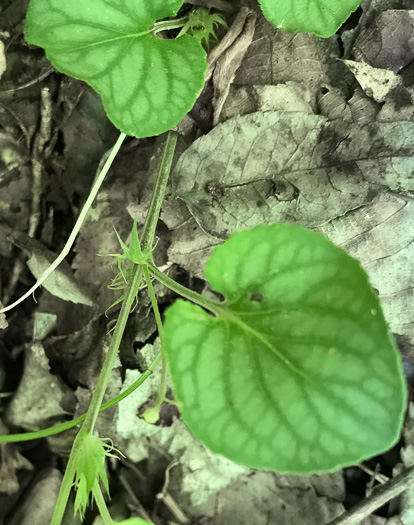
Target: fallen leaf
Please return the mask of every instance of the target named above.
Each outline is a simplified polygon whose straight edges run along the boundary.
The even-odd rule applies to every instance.
[[[8,327],[8,323],[6,319],[6,315],[4,313],[0,313],[0,329],[5,329]],[[0,300],[0,309],[4,308],[3,307],[3,305]]]
[[[411,262],[414,256],[414,236],[413,225],[414,203],[411,199],[388,192],[384,192],[375,197],[371,202],[340,217],[320,227],[319,230],[326,235],[336,244],[342,247],[359,260],[369,275],[372,285],[378,290],[386,318],[393,333],[403,336],[407,342],[407,346],[414,344],[414,322],[411,313],[414,307],[413,285],[412,281]],[[410,350],[406,351],[408,357]]]
[[[38,430],[50,426],[50,421],[54,418],[67,415],[73,411],[75,400],[73,391],[61,382],[57,376],[51,374],[49,363],[42,344],[37,342],[28,347],[23,375],[18,388],[9,405],[6,414],[9,423],[28,430]]]
[[[381,108],[374,100],[365,95],[361,88],[357,88],[351,99],[349,99],[338,89],[330,87],[326,87],[318,100],[319,112],[331,121],[338,120],[342,120],[349,123],[353,123],[362,127],[375,121]],[[393,121],[396,119],[390,119]]]
[[[296,82],[288,81],[284,84],[256,86],[233,86],[230,92],[231,93],[224,105],[222,113],[219,121],[223,122],[234,116],[243,115],[259,111],[284,111],[301,112],[312,114],[316,112],[316,106],[312,91],[307,87]]]
[[[0,41],[0,80],[3,74],[6,70],[7,65],[6,64],[6,60],[5,47],[3,43],[3,42]]]
[[[57,320],[57,316],[54,314],[45,313],[36,311],[34,315],[33,334],[33,341],[42,341],[56,328]]]
[[[288,525],[303,523],[307,525],[320,525],[333,519],[343,512],[343,507],[341,503],[330,498],[324,497],[318,494],[309,477],[297,486],[279,486],[279,477],[270,473],[253,471],[242,475],[234,482],[220,492],[217,496],[217,506],[219,510],[216,523],[220,525],[226,525],[232,523],[239,525],[251,525],[254,514],[254,524],[261,525],[271,524]]]
[[[65,160],[63,182],[68,195],[76,191],[81,195],[87,195],[92,184],[102,158],[113,145],[119,133],[107,118],[99,95],[89,87],[85,88],[84,84],[65,77],[62,82],[63,100],[71,108],[62,130],[65,146],[64,156]],[[73,91],[77,94],[76,100],[71,99]]]
[[[11,525],[44,525],[51,522],[54,509],[57,499],[62,479],[62,475],[60,471],[51,467],[50,469],[45,469],[38,474],[29,491],[24,497],[20,499],[19,503],[12,517],[8,523]]]
[[[95,304],[89,295],[77,281],[68,263],[65,260],[43,283],[44,288],[50,293],[63,300],[78,304],[94,307]],[[56,259],[57,255],[46,248],[38,241],[29,237],[21,232],[13,232],[11,237],[14,244],[26,252],[29,258],[27,264],[33,275],[37,279],[47,270],[52,262]]]
[[[389,94],[378,115],[378,119],[385,122],[396,121],[400,120],[401,121],[407,120],[408,121],[414,122],[414,88],[412,87],[408,88],[404,86],[400,86]]]
[[[380,294],[386,317],[394,333],[404,336],[414,344],[414,325],[409,313],[414,306],[410,268],[413,246],[412,218],[414,211],[409,195],[413,188],[412,173],[414,162],[414,124],[407,122],[373,123],[365,126],[351,125],[340,119],[330,123],[320,116],[297,113],[279,113],[265,112],[234,118],[217,127],[208,135],[197,140],[180,158],[173,173],[173,193],[185,202],[198,225],[212,237],[223,239],[235,231],[249,228],[261,223],[268,224],[280,222],[298,223],[321,231],[360,260]],[[186,268],[192,271],[188,262],[194,262],[196,275],[209,255],[208,245],[200,235],[194,242],[186,225],[175,236],[170,252],[184,253],[188,260]],[[195,253],[190,260],[191,249]]]
[[[234,232],[261,224],[284,222],[298,223],[310,227],[316,227],[371,201],[382,190],[409,192],[414,188],[411,175],[414,164],[414,125],[408,122],[380,123],[362,127],[349,125],[340,120],[330,123],[324,117],[300,113],[270,112],[257,113],[233,118],[218,126],[207,135],[195,141],[179,159],[172,175],[172,194],[185,202],[189,210],[203,230],[215,237],[225,239]]]
[[[375,68],[363,62],[357,62],[349,60],[345,60],[343,61],[354,75],[366,94],[371,97],[377,102],[384,102],[389,93],[401,85],[402,79],[393,72],[386,69]]]
[[[316,101],[317,95],[322,85],[331,85],[344,88],[350,85],[352,77],[343,64],[338,59],[340,55],[339,40],[337,35],[327,38],[320,38],[308,33],[290,34],[281,32],[269,23],[263,16],[256,0],[246,0],[245,4],[257,14],[256,27],[253,40],[240,67],[237,72],[234,82],[238,86],[255,85],[277,85],[292,81],[308,87],[312,92],[312,98]]]
[[[18,471],[32,471],[33,467],[29,460],[22,456],[14,444],[8,443],[0,444],[0,493],[9,495],[9,496],[18,492],[20,487],[18,476]],[[0,419],[0,434],[5,435],[8,431]],[[0,519],[3,517],[0,509]]]
[[[242,62],[247,50],[251,43],[254,33],[256,14],[245,7],[242,7],[229,30],[214,50],[210,53],[208,61],[209,67],[206,80],[212,75],[213,79],[214,91],[213,103],[214,111],[213,125],[216,125],[220,120],[220,115],[224,104],[228,96],[231,85],[234,80],[237,70]]]
[[[388,69],[397,73],[414,60],[414,41],[413,37],[414,25],[414,10],[402,9],[391,9],[381,12],[376,12],[362,29],[356,40],[353,51],[356,60],[366,63],[376,68]]]
[[[114,258],[104,255],[120,253],[120,245],[114,230],[118,232],[121,238],[128,244],[134,217],[137,218],[138,227],[142,226],[149,201],[154,181],[154,172],[149,175],[150,165],[150,159],[153,152],[153,146],[148,143],[138,145],[134,142],[130,147],[125,146],[120,153],[114,164],[110,174],[100,190],[93,208],[89,212],[75,245],[76,256],[72,265],[76,273],[76,277],[94,299],[99,306],[99,313],[105,312],[121,294],[107,288],[117,272],[116,267],[109,267]],[[128,208],[131,204],[135,206],[133,216],[128,212]]]

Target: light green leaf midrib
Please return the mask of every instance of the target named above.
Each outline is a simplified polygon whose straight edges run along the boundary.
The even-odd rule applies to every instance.
[[[296,366],[279,351],[265,335],[260,332],[256,330],[237,316],[228,310],[227,309],[224,320],[232,323],[240,327],[244,331],[254,337],[268,348],[283,364],[289,368],[291,372],[300,377],[309,383],[316,384],[313,378],[309,376],[304,372]]]

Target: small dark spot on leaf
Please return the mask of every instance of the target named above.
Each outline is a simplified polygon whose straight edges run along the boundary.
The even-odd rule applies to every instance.
[[[263,295],[259,293],[254,293],[256,294],[251,295],[250,300],[252,301],[259,302],[263,302],[264,300],[264,299]]]
[[[207,184],[207,191],[216,199],[221,199],[227,195],[228,193],[228,188],[222,184],[218,182],[214,181],[212,181]]]

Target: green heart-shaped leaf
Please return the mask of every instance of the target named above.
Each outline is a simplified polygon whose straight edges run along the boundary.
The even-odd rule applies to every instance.
[[[223,294],[227,300],[215,318],[199,307],[179,300],[166,313],[165,342],[176,398],[182,406],[182,417],[195,436],[213,451],[250,467],[302,474],[327,471],[354,464],[390,448],[398,440],[406,399],[401,360],[385,321],[379,301],[359,263],[323,236],[299,226],[280,224],[237,233],[214,251],[206,266],[206,276],[214,290]]]
[[[184,0],[32,0],[29,7],[25,31],[26,40],[45,49],[48,57],[58,71],[87,82],[100,94],[109,118],[122,132],[139,137],[146,137],[162,133],[177,124],[192,107],[204,84],[206,65],[206,55],[201,45],[196,39],[186,35],[174,40],[162,39],[148,32],[157,19],[175,16]]]
[[[265,17],[280,30],[287,32],[305,32],[312,33],[322,37],[328,37],[334,34],[347,19],[358,7],[361,3],[361,0],[259,0]]]

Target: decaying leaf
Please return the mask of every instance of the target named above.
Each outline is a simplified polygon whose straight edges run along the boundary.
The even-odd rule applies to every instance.
[[[220,120],[220,115],[224,104],[228,96],[232,82],[251,42],[254,34],[255,22],[256,16],[254,12],[242,6],[239,12],[231,27],[224,37],[209,56],[208,63],[208,70],[206,80],[213,76],[214,91],[213,103],[214,111],[213,125],[217,125]]]
[[[370,278],[373,285],[379,292],[386,319],[389,323],[393,333],[404,336],[409,344],[414,344],[414,322],[411,313],[414,302],[411,263],[414,253],[414,239],[413,225],[414,204],[411,199],[389,192],[385,192],[380,194],[364,206],[354,210],[320,227],[320,231],[361,261]]]
[[[300,113],[266,112],[234,118],[217,127],[208,135],[196,141],[180,158],[173,175],[173,193],[184,201],[196,221],[207,234],[223,239],[235,231],[248,228],[261,223],[292,222],[319,229],[362,261],[382,299],[388,320],[394,333],[408,336],[414,342],[414,325],[406,305],[414,302],[409,261],[413,254],[412,201],[407,197],[413,189],[412,172],[414,161],[414,126],[408,122],[373,123],[365,126],[352,125],[340,119],[330,123],[322,117]],[[192,248],[197,254],[197,263],[193,270],[198,272],[204,255],[208,256],[208,243],[199,235],[195,245],[190,234],[181,228],[184,236],[180,246],[178,232],[169,251],[188,253]],[[355,234],[356,227],[361,233],[358,238]],[[368,240],[373,234],[375,238],[372,243]],[[353,238],[353,246],[346,241]]]
[[[350,70],[355,76],[365,93],[377,102],[384,102],[389,93],[401,85],[402,81],[401,77],[397,76],[394,72],[384,69],[375,68],[363,62],[357,62],[349,60],[344,60],[344,62]]]
[[[38,430],[47,426],[53,419],[73,412],[75,400],[72,390],[61,382],[57,377],[51,374],[48,360],[43,347],[41,343],[35,342],[28,348],[25,363],[24,373],[17,390],[11,401],[7,411],[7,420],[14,425],[29,430]]]
[[[40,472],[30,487],[28,493],[21,497],[20,501],[8,524],[12,525],[44,525],[51,522],[55,504],[57,500],[62,478],[62,474],[58,469],[49,468]]]
[[[66,121],[62,129],[65,146],[65,159],[64,176],[62,181],[69,195],[76,192],[86,196],[93,181],[102,158],[113,145],[119,133],[107,118],[99,95],[90,88],[86,87],[83,83],[64,77],[62,84],[62,98],[66,106],[68,106]]]
[[[318,479],[305,478],[304,480],[298,480],[298,485],[292,484],[284,486],[283,478],[273,474],[253,471],[243,474],[234,482],[217,494],[218,523],[223,524],[237,523],[237,525],[251,525],[253,516],[256,523],[262,525],[270,524],[287,525],[303,523],[307,525],[320,525],[333,519],[343,512],[343,505],[331,497],[326,497],[318,493],[317,486]],[[327,475],[326,481],[335,482],[337,477]]]
[[[361,88],[357,88],[351,99],[348,100],[346,96],[338,89],[331,87],[326,87],[319,98],[319,112],[331,121],[340,120],[350,124],[355,124],[362,126],[369,124],[375,121],[380,111],[380,105],[372,99],[365,95]],[[396,119],[390,119],[393,121]]]
[[[92,307],[94,306],[94,302],[88,294],[76,280],[70,267],[67,262],[63,262],[45,281],[43,285],[48,292],[63,300]],[[30,238],[21,232],[14,232],[12,238],[13,242],[19,247],[26,252],[29,257],[27,264],[34,276],[38,278],[47,270],[52,262],[56,259],[57,255],[53,253],[42,245],[40,242]]]
[[[394,9],[390,9],[382,12],[375,12],[368,23],[361,31],[356,41],[354,48],[354,55],[356,60],[365,62],[376,68],[388,69],[397,73],[399,72],[414,60],[414,41],[413,37],[414,23],[414,10]]]
[[[234,84],[239,86],[254,85],[274,85],[281,84],[291,81],[302,84],[312,90],[313,99],[315,100],[322,85],[326,84],[341,87],[347,86],[352,78],[342,63],[336,59],[340,57],[338,37],[320,38],[308,33],[296,34],[283,33],[271,25],[263,16],[258,6],[257,0],[246,0],[245,2],[257,15],[255,34],[253,40],[235,77]]]
[[[12,495],[18,492],[20,486],[18,476],[18,471],[29,471],[33,470],[32,464],[19,452],[14,444],[0,444],[0,494]],[[0,419],[0,434],[4,434],[8,431]],[[2,517],[2,513],[0,508],[0,520]]]
[[[150,160],[154,147],[150,144],[143,144],[140,148],[128,147],[123,149],[113,167],[112,174],[105,182],[101,189],[94,207],[90,212],[83,226],[75,246],[77,254],[73,264],[77,278],[88,291],[99,306],[99,313],[104,313],[119,296],[112,290],[107,287],[118,272],[109,266],[113,259],[104,255],[119,252],[119,244],[114,228],[128,244],[128,236],[132,230],[133,217],[137,219],[138,227],[142,227],[154,180],[154,176],[149,176]],[[129,213],[127,208],[134,205],[133,213]]]
[[[8,327],[8,323],[6,319],[6,315],[4,313],[0,313],[0,329],[5,329]],[[3,307],[3,306],[0,300],[0,309],[4,308]]]
[[[238,115],[243,115],[259,111],[286,111],[303,112],[311,114],[316,112],[316,105],[312,91],[308,87],[293,81],[288,81],[284,84],[256,86],[239,86],[232,89],[231,96],[226,100],[221,117],[221,122]]]
[[[3,43],[3,42],[0,41],[0,80],[3,74],[6,70],[7,65],[6,64],[6,60],[5,47]]]
[[[234,232],[261,224],[280,222],[296,222],[313,228],[371,201],[381,190],[409,192],[413,189],[411,171],[414,164],[414,125],[407,122],[373,124],[365,127],[351,126],[341,121],[329,123],[323,117],[298,113],[274,112],[259,112],[229,120],[193,143],[180,158],[173,173],[173,194],[183,200],[201,227],[209,234],[224,239]]]
[[[171,200],[164,203],[163,209],[162,219],[168,226],[172,230],[171,235],[171,243],[168,249],[168,253],[169,261],[178,264],[183,268],[190,272],[190,274],[204,279],[204,268],[205,262],[211,254],[213,250],[221,241],[203,231],[188,211],[183,202],[176,200]]]

